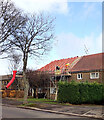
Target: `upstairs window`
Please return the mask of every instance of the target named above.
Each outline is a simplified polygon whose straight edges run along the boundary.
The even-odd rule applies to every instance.
[[[93,72],[95,73],[90,73],[90,79],[95,79],[99,78],[99,73],[97,72]]]
[[[77,75],[77,79],[82,79],[82,73],[78,73]]]

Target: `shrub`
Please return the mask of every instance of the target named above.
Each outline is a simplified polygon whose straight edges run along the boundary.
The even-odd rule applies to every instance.
[[[0,93],[0,97],[2,94],[3,99],[5,97],[9,97],[13,98],[17,97],[18,98],[23,98],[24,96],[24,91],[12,90],[1,90]]]
[[[2,95],[2,99],[3,98],[7,97],[7,94],[5,90],[1,90],[0,94],[0,98]]]
[[[16,97],[16,90],[11,90],[10,93],[10,97]]]
[[[17,91],[16,97],[19,98],[23,98],[24,96],[24,91]]]
[[[74,81],[73,81],[69,83],[63,82],[59,82],[58,85],[59,90],[58,91],[58,101],[61,102],[68,102],[72,104],[76,104],[89,103],[99,104],[103,102],[104,102],[104,85],[99,83],[87,83],[89,82],[82,83],[78,83]]]

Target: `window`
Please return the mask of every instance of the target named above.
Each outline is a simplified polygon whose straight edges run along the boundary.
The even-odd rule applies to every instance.
[[[82,73],[78,73],[77,75],[77,79],[82,79]]]
[[[2,81],[2,85],[7,85],[7,81]]]
[[[56,92],[56,88],[52,87],[50,89],[50,94],[55,94]]]
[[[90,79],[95,79],[99,78],[99,73],[97,72],[93,73],[90,73]]]
[[[42,93],[42,88],[38,88],[38,93]]]
[[[3,84],[6,85],[7,85],[7,81],[3,81]]]

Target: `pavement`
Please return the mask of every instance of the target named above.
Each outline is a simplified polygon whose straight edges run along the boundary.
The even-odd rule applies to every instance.
[[[2,105],[11,106],[11,105],[15,105],[17,107],[25,109],[30,109],[40,111],[42,111],[54,113],[68,115],[70,115],[82,117],[87,117],[99,119],[104,119],[104,106],[102,105],[84,105],[86,104],[80,105],[71,105],[73,104],[66,105],[56,104],[52,104],[36,102],[35,102],[33,107],[33,104],[30,108],[30,106],[19,106],[23,103],[21,101],[11,100],[7,98],[3,98],[2,101]]]

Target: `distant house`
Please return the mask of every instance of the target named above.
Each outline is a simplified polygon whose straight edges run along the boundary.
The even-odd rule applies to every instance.
[[[0,85],[2,90],[5,90],[6,86],[12,78],[12,75],[1,75],[0,78]],[[21,79],[22,77],[22,75],[16,75],[16,77],[13,83],[11,83],[13,84],[9,86],[8,90],[12,90],[15,89],[15,90],[21,87],[19,86],[17,86],[21,84],[19,83],[21,82],[17,83],[17,79],[19,79],[19,81],[23,80]],[[15,84],[15,82],[16,82],[16,83]]]
[[[1,75],[0,78],[0,83],[1,89],[5,89],[6,86],[10,80],[11,79],[11,75]],[[11,85],[10,88],[11,90]]]
[[[58,60],[53,61],[40,69],[38,70],[40,71],[44,71],[49,73],[50,75],[51,73],[50,84],[50,97],[51,99],[55,99],[55,94],[57,94],[57,84],[56,86],[57,81],[62,80],[60,81],[65,81],[69,82],[73,80],[79,82],[85,82],[83,81],[93,82],[95,81],[101,83],[104,77],[104,53],[99,53],[97,54],[87,55],[85,56],[70,58]]]

